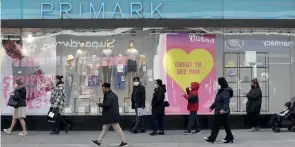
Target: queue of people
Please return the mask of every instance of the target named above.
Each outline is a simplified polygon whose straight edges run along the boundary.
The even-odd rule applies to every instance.
[[[230,100],[233,95],[233,91],[224,77],[219,77],[218,82],[219,88],[216,95],[214,103],[210,106],[209,110],[210,112],[214,110],[214,122],[212,127],[210,136],[204,138],[208,142],[214,143],[218,135],[221,126],[225,127],[226,137],[222,141],[225,143],[233,143],[234,137],[232,133],[229,121],[230,111]],[[112,92],[110,83],[104,83],[102,86],[102,90],[104,94],[103,103],[97,103],[98,106],[102,108],[102,117],[103,125],[101,134],[97,140],[90,141],[99,147],[107,134],[109,128],[111,125],[121,138],[121,142],[119,146],[123,147],[128,145],[127,141],[119,123],[120,121],[118,98],[116,94]],[[150,134],[151,136],[160,135],[165,135],[164,127],[165,107],[169,106],[169,103],[165,99],[166,87],[160,79],[155,80],[155,87],[151,103],[153,124],[153,130]],[[53,130],[50,134],[60,134],[60,125],[62,122],[65,126],[66,134],[72,126],[65,120],[61,114],[65,105],[64,83],[62,80],[63,76],[57,75],[55,79],[56,85],[51,97],[51,106],[48,115],[54,123],[53,126]],[[26,88],[20,79],[15,81],[16,87],[11,93],[9,104],[15,108],[12,121],[10,128],[3,130],[10,135],[18,119],[22,126],[23,130],[19,135],[23,136],[28,134],[26,128],[25,120],[26,114],[25,112],[26,108]],[[188,101],[187,110],[190,112],[189,117],[189,122],[186,130],[183,134],[187,135],[201,132],[198,117],[199,99],[198,92],[200,85],[198,82],[192,82],[191,85],[186,88],[186,93],[182,96]],[[135,109],[136,115],[135,123],[133,127],[130,131],[132,133],[145,133],[144,120],[142,112],[145,108],[146,94],[144,86],[140,84],[140,80],[137,76],[133,79],[134,85],[131,98],[132,104],[132,108]],[[253,79],[251,85],[251,90],[245,94],[248,99],[247,106],[247,114],[251,123],[252,131],[258,131],[260,109],[261,105],[262,93],[257,79]],[[195,132],[191,131],[195,128]]]

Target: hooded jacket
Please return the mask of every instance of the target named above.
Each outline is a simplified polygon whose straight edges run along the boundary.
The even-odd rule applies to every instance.
[[[186,90],[187,94],[184,94],[183,97],[188,100],[187,110],[195,112],[197,112],[199,107],[199,103],[198,92],[200,86],[198,82],[192,82],[191,85],[191,89],[190,91],[188,87]]]
[[[215,109],[214,114],[217,115],[221,115],[220,110],[224,110],[225,112],[225,114],[230,114],[230,99],[233,95],[233,91],[232,88],[228,87],[220,89],[219,90],[217,94],[214,102],[210,107],[211,110]]]

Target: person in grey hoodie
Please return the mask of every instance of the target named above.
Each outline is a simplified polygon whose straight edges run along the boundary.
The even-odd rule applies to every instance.
[[[221,88],[218,91],[214,102],[211,106],[210,108],[210,112],[214,109],[215,109],[214,114],[214,124],[212,128],[211,129],[211,134],[209,137],[205,137],[205,140],[208,142],[212,142],[213,144],[216,139],[220,129],[221,125],[223,126],[226,132],[226,136],[224,140],[221,140],[225,143],[233,143],[233,138],[234,140],[233,134],[232,134],[229,122],[230,108],[229,103],[230,105],[230,99],[233,95],[233,91],[232,88],[229,87],[227,82],[225,78],[224,77],[220,77],[219,79],[218,77],[218,84],[219,84]]]

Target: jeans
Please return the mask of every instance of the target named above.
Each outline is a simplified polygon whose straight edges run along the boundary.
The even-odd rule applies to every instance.
[[[153,131],[156,132],[157,130],[164,131],[164,115],[162,115],[152,114],[153,124]]]
[[[70,125],[64,120],[66,119],[62,118],[64,117],[59,114],[61,113],[57,114],[56,120],[55,121],[53,130],[59,132],[60,130],[60,125],[62,122],[65,126]]]
[[[195,112],[191,111],[189,117],[188,131],[191,131],[194,127],[196,130],[197,131],[201,130],[200,129],[200,124],[197,117],[197,112]]]
[[[73,79],[73,75],[67,75],[70,77],[66,77],[65,86],[65,91],[66,99],[65,97],[66,105],[68,105],[70,104],[71,96],[72,89]]]
[[[138,116],[137,108],[136,110],[135,108],[136,114],[136,121],[134,126],[132,130],[137,131],[135,130],[140,130],[140,129],[144,130],[144,116]]]
[[[113,128],[117,133],[120,137],[121,141],[122,142],[126,143],[127,142],[125,138],[124,134],[119,124],[120,123],[116,123],[112,124],[109,124],[103,125],[103,128],[100,136],[98,140],[98,142],[99,142],[101,143],[106,136],[108,132],[110,126],[114,127]]]
[[[221,125],[224,127],[226,133],[226,137],[224,138],[231,140],[229,139],[233,139],[233,137],[230,126],[229,121],[229,115],[225,114],[226,115],[214,115],[214,124],[211,130],[211,134],[209,138],[210,138],[215,141],[218,135]]]

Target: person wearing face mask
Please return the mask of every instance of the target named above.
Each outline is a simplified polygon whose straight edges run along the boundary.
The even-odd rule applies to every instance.
[[[219,84],[221,88],[218,91],[214,102],[211,106],[210,108],[210,112],[214,109],[215,109],[214,113],[214,117],[213,126],[211,129],[211,135],[208,137],[204,137],[207,142],[209,142],[214,143],[218,135],[221,125],[223,126],[226,132],[226,136],[225,139],[222,140],[223,143],[233,143],[234,138],[232,133],[231,130],[229,122],[230,108],[229,103],[230,105],[230,99],[233,95],[233,91],[232,88],[229,87],[227,82],[225,78],[224,77],[220,77],[219,79],[218,77],[218,84]]]
[[[199,101],[198,92],[200,85],[198,82],[192,82],[191,85],[191,91],[188,86],[186,89],[187,94],[184,94],[183,97],[187,100],[188,100],[187,110],[190,111],[189,119],[189,123],[188,126],[187,131],[184,132],[184,135],[188,135],[193,134],[191,131],[193,128],[194,126],[196,130],[194,133],[199,133],[201,132],[199,126],[200,128],[199,122],[197,117],[197,113],[199,106]]]
[[[153,132],[149,134],[152,136],[157,135],[165,135],[164,130],[164,124],[165,106],[164,101],[165,99],[166,87],[167,86],[163,85],[162,80],[158,79],[157,79],[155,83],[155,87],[151,104],[152,108],[152,114],[153,124]],[[160,132],[156,132],[159,130],[160,130]]]
[[[56,86],[51,96],[50,103],[51,101],[51,108],[55,110],[57,116],[56,116],[53,128],[53,131],[49,134],[54,135],[56,135],[60,133],[60,123],[63,123],[65,126],[65,132],[68,133],[68,132],[71,127],[71,125],[65,121],[65,120],[61,114],[64,108],[65,104],[65,96],[64,83],[62,80],[63,76],[59,75],[56,75],[55,79],[56,81]]]
[[[259,117],[261,108],[262,100],[262,92],[259,85],[257,78],[256,78],[251,81],[251,88],[249,92],[245,94],[248,100],[246,104],[246,108],[248,119],[252,129],[250,130],[253,131],[258,131],[259,129]]]
[[[131,97],[132,105],[132,109],[135,109],[136,115],[136,121],[134,127],[129,131],[133,133],[137,133],[139,131],[140,133],[144,133],[145,132],[144,125],[144,120],[143,116],[140,116],[138,112],[139,109],[145,109],[145,102],[146,98],[145,87],[141,84],[140,83],[140,79],[139,77],[135,77],[133,80],[134,84],[132,93]]]

